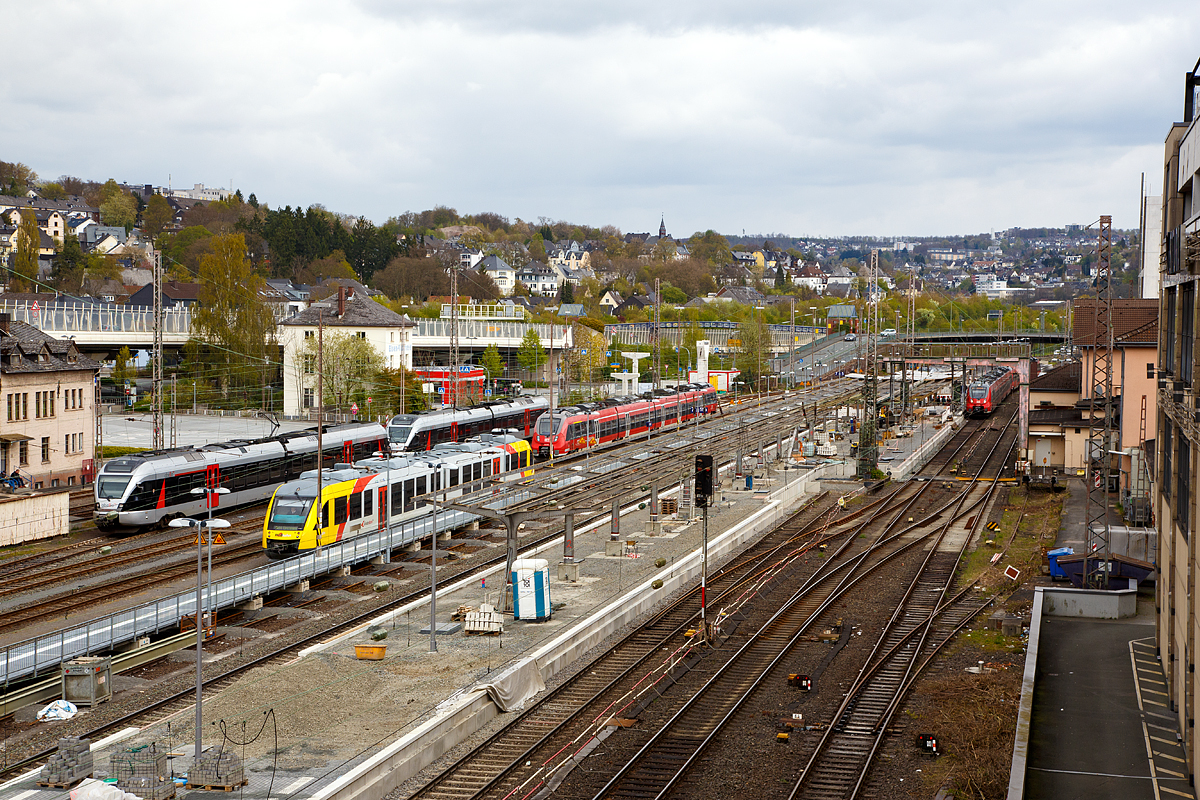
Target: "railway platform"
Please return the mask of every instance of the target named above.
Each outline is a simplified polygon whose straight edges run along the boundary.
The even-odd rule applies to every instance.
[[[1035,614],[1036,638],[1031,631],[1031,663],[1027,663],[1022,703],[1026,724],[1019,724],[1008,798],[1111,797],[1156,799],[1197,797],[1189,777],[1176,712],[1169,707],[1164,674],[1156,655],[1153,586],[1137,591],[1135,614],[1124,618],[1110,619]],[[1087,494],[1081,480],[1070,480],[1056,546],[1071,546],[1082,552],[1084,543]]]

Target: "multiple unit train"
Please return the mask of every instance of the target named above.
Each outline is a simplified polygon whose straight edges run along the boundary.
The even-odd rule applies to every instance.
[[[984,373],[974,378],[968,385],[965,400],[965,416],[987,416],[994,412],[1013,390],[1018,388],[1020,379],[1017,371],[1009,367],[1001,365],[994,365]],[[1040,364],[1038,358],[1031,358],[1029,366],[1029,377],[1030,383],[1039,376]]]
[[[192,493],[192,489],[223,486],[230,494],[213,498],[223,505],[235,506],[267,499],[280,483],[296,478],[317,466],[317,432],[315,428],[254,440],[238,440],[196,447],[141,453],[121,457],[104,463],[94,483],[94,518],[98,528],[113,532],[132,532],[163,524],[173,518],[206,513],[206,495]],[[322,441],[322,464],[331,468],[335,463],[362,460],[385,446],[386,431],[377,423],[325,426]]]
[[[518,430],[486,434],[461,443],[439,445],[428,451],[365,459],[323,472],[319,504],[316,469],[279,486],[272,497],[264,523],[263,544],[269,557],[284,557],[384,528],[399,521],[429,513],[426,508],[434,491],[441,502],[487,487],[488,482],[517,480],[532,475],[531,448]]]
[[[969,384],[965,401],[965,416],[986,416],[992,414],[1018,385],[1018,375],[1016,371],[1004,366],[995,366],[976,378]]]
[[[717,390],[707,384],[686,384],[673,389],[662,389],[641,395],[617,398],[547,411],[538,418],[533,440],[534,451],[541,457],[560,456],[641,433],[680,424],[702,415],[714,413],[718,410]]]
[[[394,450],[415,451],[427,451],[439,444],[457,442],[498,429],[517,429],[526,440],[532,437],[534,423],[540,414],[549,409],[549,404],[545,397],[519,396],[507,401],[485,403],[462,409],[449,408],[418,415],[405,414],[393,417],[388,426],[388,435]]]

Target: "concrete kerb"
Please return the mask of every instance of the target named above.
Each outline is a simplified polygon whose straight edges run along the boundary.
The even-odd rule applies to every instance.
[[[402,783],[487,723],[500,713],[485,688],[473,688],[438,707],[439,716],[423,724],[311,796],[311,800],[380,800]],[[699,573],[702,556],[698,551],[676,562],[667,576],[655,576],[665,582],[659,590],[652,589],[652,580],[640,584],[530,655],[516,661],[493,680],[501,680],[505,674],[536,664],[544,679],[550,678],[573,660]],[[709,543],[710,556],[722,555],[778,521],[796,498],[800,496],[822,468],[779,488],[760,511],[744,520]]]
[[[1017,720],[1007,796],[1007,800],[1022,800],[1024,796],[1024,787],[1028,754],[1033,697],[1036,680],[1037,664],[1044,596],[1043,591],[1044,587],[1036,587],[1031,619]]]

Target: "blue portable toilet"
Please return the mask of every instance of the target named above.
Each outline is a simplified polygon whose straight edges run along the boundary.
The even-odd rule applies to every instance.
[[[747,473],[745,476],[745,486],[747,490],[753,490],[753,474]]]
[[[1064,570],[1060,567],[1057,560],[1059,556],[1074,555],[1074,550],[1070,547],[1064,547],[1048,551],[1047,556],[1051,578],[1056,579],[1060,578],[1067,579],[1068,577]]]
[[[513,611],[515,620],[524,620],[541,621],[551,619],[550,585],[548,563],[546,559],[518,559],[513,562],[511,577],[513,589]]]

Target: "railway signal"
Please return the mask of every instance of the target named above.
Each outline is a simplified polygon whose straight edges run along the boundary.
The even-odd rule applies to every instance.
[[[695,475],[694,488],[695,502],[697,506],[705,507],[710,504],[713,493],[713,455],[696,455],[695,460]]]

